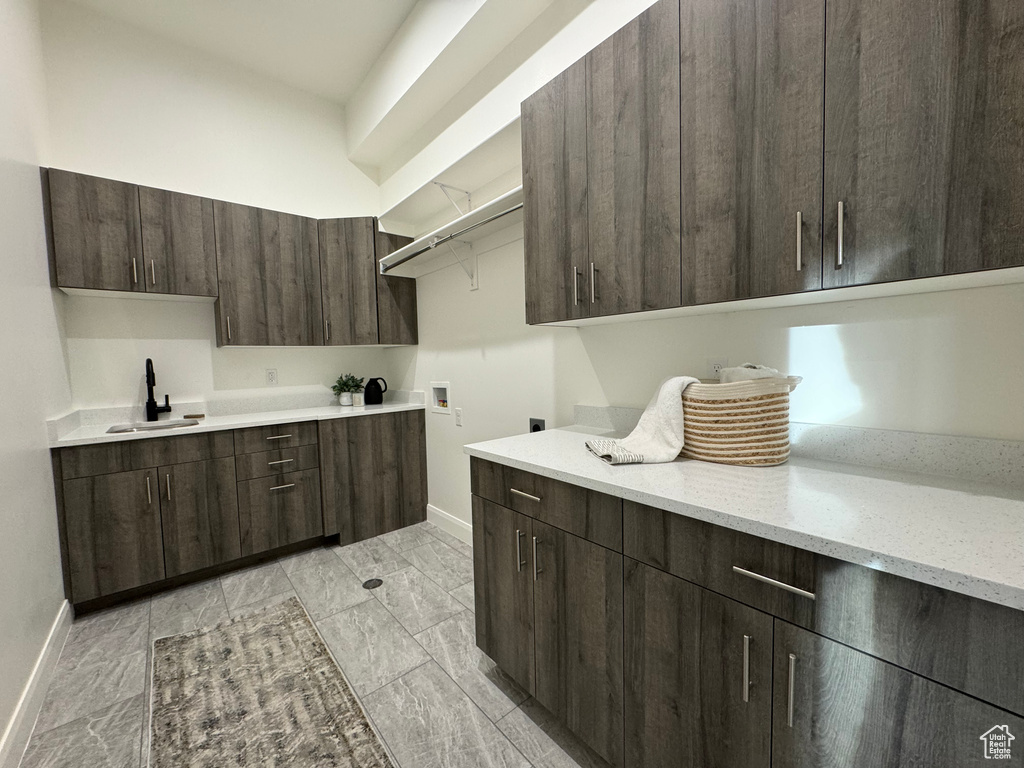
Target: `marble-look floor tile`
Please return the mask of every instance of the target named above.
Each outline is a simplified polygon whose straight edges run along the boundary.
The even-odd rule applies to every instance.
[[[430,660],[430,656],[422,647],[378,601],[372,599],[317,622],[317,627],[357,694],[366,695]]]
[[[496,666],[475,644],[475,621],[472,613],[465,611],[416,635],[416,639],[429,653],[438,664],[473,700],[490,719],[497,721],[506,715],[527,698],[527,694]]]
[[[475,583],[472,581],[448,592],[470,610],[475,613]]]
[[[69,634],[67,644],[71,644],[79,641],[87,642],[99,636],[115,630],[136,626],[149,623],[151,601],[148,597],[141,600],[132,602],[125,605],[90,614],[75,620]]]
[[[265,596],[253,602],[233,608],[229,608],[230,619],[234,619],[251,614],[298,596],[290,586],[286,591],[277,594]]]
[[[498,727],[536,768],[609,768],[608,763],[580,741],[550,713],[533,699],[529,699],[498,722]]]
[[[151,640],[192,631],[198,629],[210,628],[230,619],[219,579],[181,588],[153,597],[150,631]]]
[[[82,665],[106,662],[137,652],[147,652],[149,643],[149,621],[145,623],[118,627],[102,634],[86,639],[76,638],[67,642],[62,651],[59,661],[59,669],[69,670]]]
[[[448,531],[432,523],[427,522],[426,525],[429,533],[444,543],[450,546],[461,554],[472,559],[472,545],[464,541]]]
[[[406,551],[404,555],[409,562],[445,590],[450,590],[473,580],[473,561],[441,541],[435,539],[423,545]]]
[[[381,578],[409,565],[408,561],[379,538],[374,538],[346,546],[335,548],[334,552],[356,575],[362,582],[374,578]]]
[[[289,577],[296,593],[311,617],[315,621],[329,616],[372,598],[370,590],[364,589],[361,582],[344,563],[332,555],[331,562],[302,569],[292,573]]]
[[[280,564],[273,562],[223,576],[221,582],[227,606],[229,610],[242,606],[256,603],[269,597],[293,590],[292,585]]]
[[[377,538],[399,553],[403,553],[408,550],[426,544],[435,539],[426,527],[427,523],[420,523],[415,525],[402,528],[382,535]]]
[[[144,723],[145,705],[140,695],[116,703],[54,729],[33,735],[19,768],[137,768],[140,758],[140,744]]]
[[[383,579],[383,585],[373,591],[374,596],[389,610],[410,633],[416,634],[464,610],[463,605],[415,568],[410,567],[394,573]]]
[[[403,768],[529,768],[529,764],[497,728],[434,662],[429,662],[365,697],[364,702],[368,712]]]
[[[318,548],[280,558],[279,562],[286,574],[290,574],[296,571],[319,564],[325,564],[337,559],[330,548],[322,547]]]

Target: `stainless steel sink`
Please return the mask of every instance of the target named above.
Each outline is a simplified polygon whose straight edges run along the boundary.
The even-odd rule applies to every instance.
[[[119,434],[124,433],[131,433],[159,431],[199,425],[199,421],[194,419],[152,422],[144,422],[116,425],[110,427],[107,431],[108,434],[113,433]]]

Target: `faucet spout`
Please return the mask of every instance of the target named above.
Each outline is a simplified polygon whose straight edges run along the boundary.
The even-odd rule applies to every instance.
[[[151,359],[146,359],[146,366],[147,399],[146,404],[146,420],[150,422],[157,421],[160,413],[167,413],[171,412],[172,408],[169,402],[169,395],[165,395],[165,400],[164,405],[158,405],[154,395],[155,379],[155,374],[153,364]]]

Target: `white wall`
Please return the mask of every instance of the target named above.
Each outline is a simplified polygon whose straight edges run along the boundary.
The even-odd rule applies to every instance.
[[[0,357],[6,366],[0,398],[0,557],[0,740],[7,726],[63,600],[52,476],[44,420],[67,407],[70,395],[47,264],[38,166],[45,121],[38,21],[32,0],[0,0],[0,154],[0,272]]]
[[[418,351],[393,353],[404,358],[404,386],[426,389],[432,379],[452,382],[451,406],[464,408],[464,428],[455,427],[453,416],[427,414],[429,502],[466,522],[471,519],[468,459],[461,451],[464,444],[527,431],[529,416],[546,417],[549,427],[571,423],[574,403],[644,407],[660,381],[669,375],[690,374],[706,378],[708,358],[727,358],[730,364],[765,363],[806,378],[792,398],[792,419],[805,422],[1024,440],[1024,411],[1019,400],[1024,387],[1024,284],[829,304],[717,314],[581,328],[532,328],[525,326],[522,240],[480,257],[480,290],[472,293],[458,265],[418,279],[421,332]]]

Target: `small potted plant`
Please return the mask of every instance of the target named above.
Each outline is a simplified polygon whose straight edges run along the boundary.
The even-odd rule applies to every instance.
[[[353,395],[359,393],[362,400],[362,395],[364,378],[358,378],[351,374],[346,374],[339,377],[335,384],[332,386],[332,390],[339,398],[340,405],[345,406],[349,406],[353,405]]]

